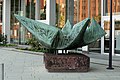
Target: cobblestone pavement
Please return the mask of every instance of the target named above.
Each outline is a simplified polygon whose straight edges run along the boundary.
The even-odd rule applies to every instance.
[[[120,80],[120,68],[118,64],[118,66],[114,66],[114,70],[107,70],[107,64],[96,63],[100,61],[103,63],[107,63],[107,61],[106,60],[102,60],[94,58],[91,58],[90,69],[90,71],[88,72],[51,72],[51,73],[46,70],[44,66],[43,57],[42,53],[38,53],[26,51],[15,50],[14,48],[1,48],[0,46],[0,80],[2,80],[1,77],[1,63],[4,63],[5,67],[5,80]]]

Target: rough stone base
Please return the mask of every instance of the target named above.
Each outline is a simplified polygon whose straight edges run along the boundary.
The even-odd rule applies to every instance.
[[[45,68],[50,72],[58,72],[65,71],[66,72],[70,71],[74,72],[72,71],[79,72],[85,72],[89,71],[90,63],[90,58],[87,56],[83,54],[69,53],[71,54],[67,53],[69,54],[56,54],[58,55],[54,54],[50,54],[46,53],[44,54]]]

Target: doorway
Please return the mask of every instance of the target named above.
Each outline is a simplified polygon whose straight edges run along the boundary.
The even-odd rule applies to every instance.
[[[112,26],[113,30],[112,31],[112,52],[113,50],[112,55],[119,54],[120,54],[120,21],[119,17],[120,17],[119,15],[115,15],[114,17],[113,15]],[[108,16],[104,16],[103,19],[102,23],[104,23],[102,25],[106,33],[106,36],[105,34],[104,38],[101,39],[101,53],[105,53],[106,54],[107,53],[108,55],[109,51],[109,38],[110,34],[109,36],[110,30],[110,17]]]
[[[114,23],[115,29],[115,54],[120,54],[120,18],[119,20],[120,16],[116,16],[118,17],[115,17],[114,21],[115,25]]]

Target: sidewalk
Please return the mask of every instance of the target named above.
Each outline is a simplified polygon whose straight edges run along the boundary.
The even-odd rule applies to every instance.
[[[107,54],[103,54],[92,52],[87,53],[89,54],[86,53],[84,54],[90,57],[90,62],[92,63],[104,65],[108,65],[109,61],[109,55]],[[113,66],[118,67],[120,67],[120,56],[118,56],[114,55],[112,58],[112,60]],[[73,50],[72,52],[82,53],[83,52],[79,51]]]
[[[115,66],[114,65],[114,70],[109,70],[105,69],[108,67],[108,60],[106,59],[107,55],[93,54],[88,54],[88,57],[89,55],[91,60],[90,67],[90,71],[88,72],[56,72],[55,73],[53,72],[51,73],[46,70],[44,66],[43,57],[43,53],[36,52],[26,51],[17,50],[13,48],[0,48],[0,63],[4,63],[5,65],[5,80],[120,80],[120,57],[118,56],[116,56],[113,60],[115,61],[113,62]],[[0,80],[1,80],[1,74],[0,76]]]
[[[104,65],[108,65],[109,63],[109,55],[96,53],[89,53],[91,54],[86,54],[91,58],[91,62]],[[120,56],[113,56],[112,59],[113,67],[120,67]]]

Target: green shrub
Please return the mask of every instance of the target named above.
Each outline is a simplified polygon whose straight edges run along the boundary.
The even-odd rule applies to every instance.
[[[49,51],[49,49],[44,48],[37,39],[33,37],[33,38],[28,39],[27,44],[30,45],[31,45],[31,49],[26,49],[26,50],[38,52],[45,52],[45,53]],[[24,50],[25,50],[25,49],[24,48]]]
[[[4,41],[3,40],[3,36],[4,35],[0,34],[0,42]]]
[[[42,45],[38,42],[39,41],[34,38],[30,38],[29,40],[28,38],[27,44],[30,45],[31,45],[32,49],[35,50],[39,50],[43,48]]]
[[[7,44],[7,35],[3,34],[0,34],[0,44]]]

